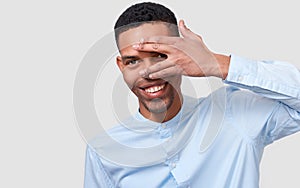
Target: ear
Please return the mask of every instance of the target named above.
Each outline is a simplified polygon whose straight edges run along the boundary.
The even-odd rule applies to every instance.
[[[117,56],[116,59],[117,66],[118,66],[121,72],[123,72],[123,70],[125,67],[122,60],[121,56]]]

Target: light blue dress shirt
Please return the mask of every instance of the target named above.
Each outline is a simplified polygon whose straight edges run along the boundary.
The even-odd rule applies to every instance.
[[[151,122],[138,113],[127,120],[132,127],[118,126],[109,131],[109,135],[119,142],[129,147],[144,148],[156,146],[169,142],[170,150],[166,149],[166,153],[171,152],[165,160],[148,165],[132,166],[124,164],[118,164],[104,157],[99,157],[96,151],[103,146],[103,140],[95,138],[87,147],[84,188],[113,188],[117,187],[128,188],[174,188],[178,187],[207,188],[259,188],[259,167],[263,151],[265,146],[280,138],[294,133],[300,130],[300,72],[293,66],[284,62],[272,61],[254,61],[232,55],[228,76],[224,81],[228,86],[219,89],[207,97],[198,99],[184,96],[182,109],[173,119],[164,123]],[[147,157],[147,153],[143,156],[135,156],[131,153],[122,153],[125,160],[133,159],[142,164]],[[177,133],[188,130],[184,138],[188,136],[188,140],[176,137]],[[145,130],[137,125],[144,121],[149,129]],[[109,145],[105,150],[114,150]],[[180,139],[177,143],[170,138]],[[207,145],[205,138],[209,141]],[[189,128],[184,131],[184,127]],[[176,151],[172,150],[175,146]]]

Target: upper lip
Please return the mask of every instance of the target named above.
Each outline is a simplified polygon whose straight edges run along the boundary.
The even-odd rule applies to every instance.
[[[159,86],[168,83],[165,81],[162,81],[158,82],[153,82],[141,84],[139,87],[140,89],[144,89],[155,86]]]

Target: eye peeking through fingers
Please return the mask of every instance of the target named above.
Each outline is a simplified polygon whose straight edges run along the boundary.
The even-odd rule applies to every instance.
[[[167,55],[165,54],[160,53],[159,52],[158,57],[166,59],[167,57]]]
[[[151,57],[151,61],[154,62],[159,62],[164,60],[167,59],[167,55],[160,53],[156,53],[155,55]]]
[[[127,56],[123,57],[123,63],[125,66],[134,67],[138,66],[140,64],[145,61],[148,61],[153,63],[157,63],[166,60],[168,56],[164,54],[155,52],[151,52],[146,56],[142,57],[136,56]]]

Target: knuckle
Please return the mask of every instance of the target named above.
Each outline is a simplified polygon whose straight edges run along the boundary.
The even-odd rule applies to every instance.
[[[160,74],[160,76],[164,77],[167,76],[167,71],[166,70],[162,70]]]
[[[199,35],[196,36],[202,41],[202,37]]]
[[[175,71],[177,74],[181,74],[183,71],[183,70],[179,65],[175,65],[174,67]]]
[[[161,65],[162,67],[161,63],[157,63],[156,66],[156,67],[158,70],[161,69]]]
[[[154,50],[158,50],[159,46],[159,44],[157,43],[156,43],[152,44],[153,51]]]
[[[174,63],[181,63],[181,57],[179,56],[174,57],[174,61],[173,59]]]
[[[176,40],[175,44],[179,45],[183,43],[184,39],[182,38],[178,38],[178,40]]]

